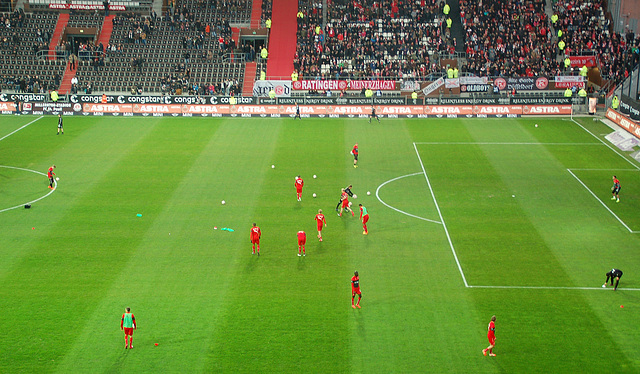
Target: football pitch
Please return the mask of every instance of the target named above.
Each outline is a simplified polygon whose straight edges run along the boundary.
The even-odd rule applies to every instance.
[[[64,135],[56,136],[57,117],[7,116],[0,121],[0,311],[0,373],[204,372],[329,373],[515,373],[640,372],[640,282],[636,273],[640,266],[640,165],[603,139],[612,130],[590,118],[448,119],[387,119],[369,124],[366,119],[259,119],[66,117]],[[370,215],[368,236],[357,217],[335,214],[341,188],[351,184],[357,198],[350,201],[366,206]],[[133,350],[125,350],[119,322],[125,307],[130,307],[138,323]],[[496,314],[496,357],[485,357],[487,323]],[[361,277],[362,309],[352,309],[350,279],[356,269]],[[262,230],[260,257],[251,254],[248,231],[254,221]],[[606,272],[615,267],[624,271],[618,290],[602,287]],[[314,216],[321,208],[328,219],[323,242],[318,242]],[[48,190],[47,168],[55,163],[59,181],[54,191]],[[307,232],[306,257],[298,257],[296,232]],[[621,180],[620,203],[610,200],[613,174]],[[301,175],[305,184],[301,203],[295,200],[294,176]],[[357,141],[361,153],[357,169],[349,152]]]

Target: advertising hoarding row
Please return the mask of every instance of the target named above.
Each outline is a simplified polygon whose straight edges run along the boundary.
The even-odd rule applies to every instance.
[[[342,97],[324,97],[320,96],[306,97],[278,97],[274,99],[259,97],[247,97],[241,96],[232,98],[228,96],[194,96],[184,95],[178,96],[128,95],[69,95],[69,102],[73,104],[99,103],[108,104],[178,104],[225,105],[233,102],[237,105],[251,105],[255,104],[272,105],[285,105],[289,104],[312,105],[447,105],[580,105],[585,104],[585,98],[575,97],[551,96],[547,97],[537,96],[488,96],[466,97],[453,96],[433,97],[422,97],[414,100],[406,96],[388,97],[382,96],[369,98],[348,96]],[[10,94],[2,93],[0,97],[0,102],[13,102],[17,100],[24,102],[46,102],[49,95],[37,94]]]
[[[224,116],[239,117],[278,117],[295,115],[295,105],[231,105],[187,104],[171,104],[151,103],[147,104],[93,103],[29,103],[22,103],[21,113],[37,115],[52,114],[96,116],[147,116],[220,117]],[[404,117],[434,118],[477,117],[518,117],[524,115],[566,115],[571,113],[571,105],[410,105],[379,105],[374,107],[378,116],[391,118]],[[372,105],[300,105],[302,117],[350,117],[368,117],[372,110]],[[0,109],[4,115],[15,112],[15,102],[1,102]]]

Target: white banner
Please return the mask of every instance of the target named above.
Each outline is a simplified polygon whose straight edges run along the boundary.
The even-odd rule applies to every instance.
[[[292,81],[288,80],[258,80],[254,82],[253,92],[253,96],[258,97],[268,97],[269,93],[272,89],[275,91],[276,97],[288,97],[291,95],[292,85]]]
[[[445,81],[443,77],[442,77],[426,86],[422,91],[425,96],[427,96],[439,88],[443,85]]]
[[[574,86],[581,88],[585,87],[584,76],[555,76],[555,88],[571,88]]]
[[[410,80],[405,80],[401,82],[401,91],[417,91],[421,88],[419,82],[414,81]]]
[[[488,84],[488,78],[486,77],[465,76],[464,76],[459,78],[460,82],[460,85],[477,85]]]
[[[445,88],[457,88],[461,85],[460,84],[459,78],[453,78],[449,79],[446,79],[445,82]]]

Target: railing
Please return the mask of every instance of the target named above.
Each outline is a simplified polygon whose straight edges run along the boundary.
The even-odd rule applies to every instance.
[[[235,53],[225,53],[222,57],[222,62],[227,63],[239,63],[246,62],[246,58],[247,54],[245,53],[237,53],[233,52]]]
[[[51,60],[58,60],[67,59],[70,54],[70,51],[66,50],[65,51],[47,50],[40,50],[36,52],[36,58],[40,60],[43,60],[48,58]]]
[[[36,52],[36,58],[42,60],[46,59],[47,57],[51,57],[52,60],[68,59],[72,51],[67,50],[63,51],[49,50],[41,50]],[[79,53],[78,58],[79,61],[83,61],[90,60],[97,57],[100,58],[105,58],[106,54],[102,52],[98,51],[82,51],[82,53]]]
[[[466,58],[466,53],[464,52],[457,52],[451,53],[439,52],[438,54],[440,59],[458,59],[458,58],[462,59]]]

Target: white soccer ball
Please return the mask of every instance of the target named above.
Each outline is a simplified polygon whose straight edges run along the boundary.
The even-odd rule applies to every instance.
[[[538,126],[538,124],[535,124],[536,129]]]
[[[275,167],[275,165],[271,165],[272,169],[276,168]]]
[[[371,192],[369,191],[367,191],[367,195],[371,195]]]
[[[56,177],[56,181],[59,181],[61,179],[58,177]]]
[[[606,284],[603,284],[602,287],[605,288],[606,288]]]
[[[356,193],[355,195],[354,193],[353,198],[356,199],[357,197]]]
[[[318,177],[314,174],[313,177],[315,179]]]
[[[312,197],[313,195],[313,198],[316,198],[317,194],[316,196],[316,193],[313,193]]]
[[[349,202],[348,205],[350,208],[352,206],[352,202]]]
[[[225,200],[222,200],[221,203],[223,205],[227,204],[226,203]]]

